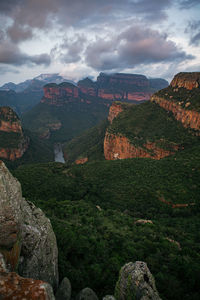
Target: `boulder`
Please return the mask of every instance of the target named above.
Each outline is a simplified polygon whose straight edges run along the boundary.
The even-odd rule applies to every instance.
[[[46,281],[56,288],[58,283],[58,254],[56,238],[49,220],[39,208],[36,208],[34,204],[25,200],[22,196],[20,183],[13,177],[6,167],[4,163],[0,160],[0,251],[3,255],[6,261],[7,268],[11,271],[16,271],[18,266],[18,271],[21,276]]]
[[[40,280],[36,280],[29,278],[24,278],[18,275],[17,273],[8,271],[2,254],[0,252],[0,299],[9,300],[13,299],[18,300],[24,299],[35,300],[39,299],[48,300],[55,300],[53,293],[52,287],[47,283]]]
[[[98,298],[94,291],[92,289],[88,288],[84,288],[84,289],[80,291],[80,292],[76,298],[76,300],[98,300]]]
[[[68,278],[66,276],[62,281],[58,288],[58,289],[55,296],[56,296],[56,300],[70,300],[71,298],[71,284]]]
[[[130,262],[126,264],[121,268],[120,273],[119,279],[116,285],[115,290],[115,298],[118,300],[160,300],[160,298],[156,288],[154,279],[145,262],[137,261],[134,263]]]

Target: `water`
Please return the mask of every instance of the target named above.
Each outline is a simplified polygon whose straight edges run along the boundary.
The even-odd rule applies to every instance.
[[[55,144],[54,146],[55,162],[58,162],[65,163],[65,161],[62,149],[62,145],[60,144]]]

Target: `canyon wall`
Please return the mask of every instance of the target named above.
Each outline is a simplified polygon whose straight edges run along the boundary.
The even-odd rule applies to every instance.
[[[0,135],[1,133],[0,140],[0,158],[11,160],[13,161],[23,156],[23,155],[26,151],[28,149],[29,143],[29,138],[24,135],[22,127],[21,122],[16,113],[9,107],[0,107]]]
[[[189,90],[191,90],[194,88],[199,88],[200,86],[200,72],[183,72],[176,74],[170,84],[172,87],[176,87],[180,88],[181,87],[185,88]]]
[[[150,101],[156,103],[163,108],[168,111],[171,111],[173,114],[176,120],[182,122],[183,126],[188,128],[188,127],[196,130],[200,130],[200,113],[196,111],[184,109],[178,104],[172,101],[167,100],[163,98],[161,98],[155,95],[153,95]]]
[[[120,135],[112,134],[107,131],[104,140],[104,155],[106,160],[126,159],[129,158],[149,158],[158,160],[170,155],[175,154],[175,151],[178,150],[178,146],[174,146],[174,151],[165,150],[156,146],[156,143],[151,143],[149,142],[141,146],[136,146],[132,144],[131,143],[129,139],[124,136]]]

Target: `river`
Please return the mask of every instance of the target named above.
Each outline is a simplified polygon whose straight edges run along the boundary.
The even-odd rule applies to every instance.
[[[58,162],[65,163],[65,161],[62,149],[62,145],[60,144],[56,144],[55,143],[54,148],[55,162]]]

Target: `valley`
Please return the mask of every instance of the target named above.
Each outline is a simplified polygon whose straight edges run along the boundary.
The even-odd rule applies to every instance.
[[[50,221],[57,240],[59,284],[66,276],[72,285],[72,299],[76,298],[81,289],[89,287],[101,298],[107,295],[114,295],[116,300],[121,300],[123,287],[119,287],[122,278],[118,271],[129,262],[146,262],[155,280],[159,296],[154,290],[156,299],[170,300],[199,299],[199,285],[200,247],[199,242],[200,204],[199,200],[200,188],[200,136],[199,132],[200,88],[200,73],[178,73],[167,88],[162,79],[149,81],[145,76],[122,74],[108,75],[100,73],[96,83],[88,78],[75,84],[71,82],[49,83],[44,86],[44,93],[39,103],[21,115],[22,122],[13,110],[7,107],[0,107],[0,149],[11,149],[22,142],[16,138],[26,139],[29,143],[20,158],[1,157],[12,174],[21,184],[23,198],[41,209]],[[46,280],[53,285],[55,294],[58,286],[40,273],[36,279]],[[26,257],[26,245],[23,240],[20,257]],[[26,266],[21,264],[19,270],[21,276],[25,274]],[[5,253],[11,251],[11,259],[16,250],[13,245]],[[161,86],[161,90],[153,92],[154,86]],[[125,299],[133,299],[133,294],[129,297],[127,293]]]

